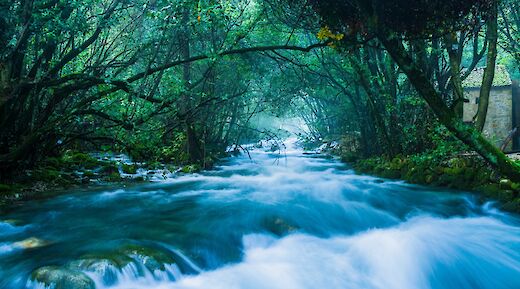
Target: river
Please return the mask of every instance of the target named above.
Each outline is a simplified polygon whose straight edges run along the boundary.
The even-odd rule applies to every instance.
[[[490,203],[481,204],[471,193],[429,188],[357,174],[337,160],[318,155],[309,155],[289,144],[283,152],[270,152],[260,149],[251,151],[251,160],[247,154],[225,160],[214,170],[192,175],[182,175],[157,182],[121,187],[98,187],[73,191],[48,199],[29,202],[0,217],[0,288],[45,288],[41,283],[30,281],[31,271],[44,266],[59,266],[54,268],[69,268],[87,256],[108,256],[128,245],[159,249],[176,261],[150,270],[149,258],[138,253],[128,254],[133,260],[118,269],[108,262],[80,267],[97,288],[203,288],[222,289],[289,288],[410,289],[430,288],[457,289],[472,288],[507,289],[520,288],[520,217],[502,212]],[[34,248],[27,248],[19,241],[33,238]]]

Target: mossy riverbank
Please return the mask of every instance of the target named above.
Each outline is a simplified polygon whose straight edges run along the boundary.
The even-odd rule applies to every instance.
[[[499,201],[501,208],[508,211],[520,213],[520,183],[515,183],[501,176],[491,168],[485,164],[481,158],[473,154],[462,154],[447,156],[440,156],[431,152],[408,156],[397,156],[393,158],[377,157],[352,161],[353,160],[345,160],[353,165],[353,168],[359,172],[392,179],[401,179],[411,183],[417,184],[451,188],[461,190],[466,190],[478,192],[483,198],[495,200]]]
[[[112,157],[89,154],[81,152],[69,151],[58,157],[50,157],[41,162],[38,166],[31,170],[27,170],[9,179],[0,181],[0,212],[12,205],[29,200],[45,198],[60,194],[70,188],[122,183],[135,183],[146,182],[153,178],[162,177],[166,178],[168,174],[179,173],[194,173],[202,170],[201,166],[193,164],[178,165],[174,164],[165,164],[158,162],[144,162],[136,163]]]

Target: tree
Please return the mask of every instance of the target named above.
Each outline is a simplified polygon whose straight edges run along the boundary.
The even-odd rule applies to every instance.
[[[455,112],[446,105],[442,97],[417,61],[417,57],[412,50],[406,48],[404,42],[409,42],[422,37],[435,38],[454,31],[465,24],[463,16],[467,15],[471,12],[476,13],[483,11],[489,6],[488,1],[417,1],[413,2],[396,0],[396,1],[313,1],[315,9],[324,19],[328,23],[337,29],[347,34],[345,38],[349,43],[356,42],[365,42],[369,39],[377,39],[385,48],[408,78],[421,97],[426,101],[441,123],[459,139],[480,155],[500,172],[516,181],[520,180],[520,169],[497,148],[487,141],[478,131],[462,122]]]

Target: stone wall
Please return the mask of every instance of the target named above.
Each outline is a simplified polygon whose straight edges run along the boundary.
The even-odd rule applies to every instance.
[[[496,146],[500,147],[512,129],[512,91],[511,86],[504,86],[502,87],[493,87],[490,94],[490,98],[484,131],[484,136],[489,140],[493,142]],[[477,100],[479,96],[479,88],[467,88],[464,90],[465,96],[470,102],[464,103],[464,109],[463,120],[466,122],[471,122],[478,109],[478,104]],[[511,149],[511,145],[510,143],[506,149]]]

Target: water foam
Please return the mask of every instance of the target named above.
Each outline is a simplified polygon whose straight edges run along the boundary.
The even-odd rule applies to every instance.
[[[116,287],[106,287],[119,289],[128,288],[182,289],[207,288],[221,289],[240,288],[256,289],[265,288],[277,289],[306,288],[398,289],[442,288],[447,289],[475,288],[492,289],[520,288],[520,229],[505,224],[488,217],[440,219],[429,217],[418,217],[393,228],[372,230],[353,236],[341,236],[325,239],[303,234],[291,235],[276,241],[270,236],[250,235],[244,237],[244,257],[243,262],[193,276],[185,276],[174,282],[160,282],[143,284],[134,280],[127,280]]]

